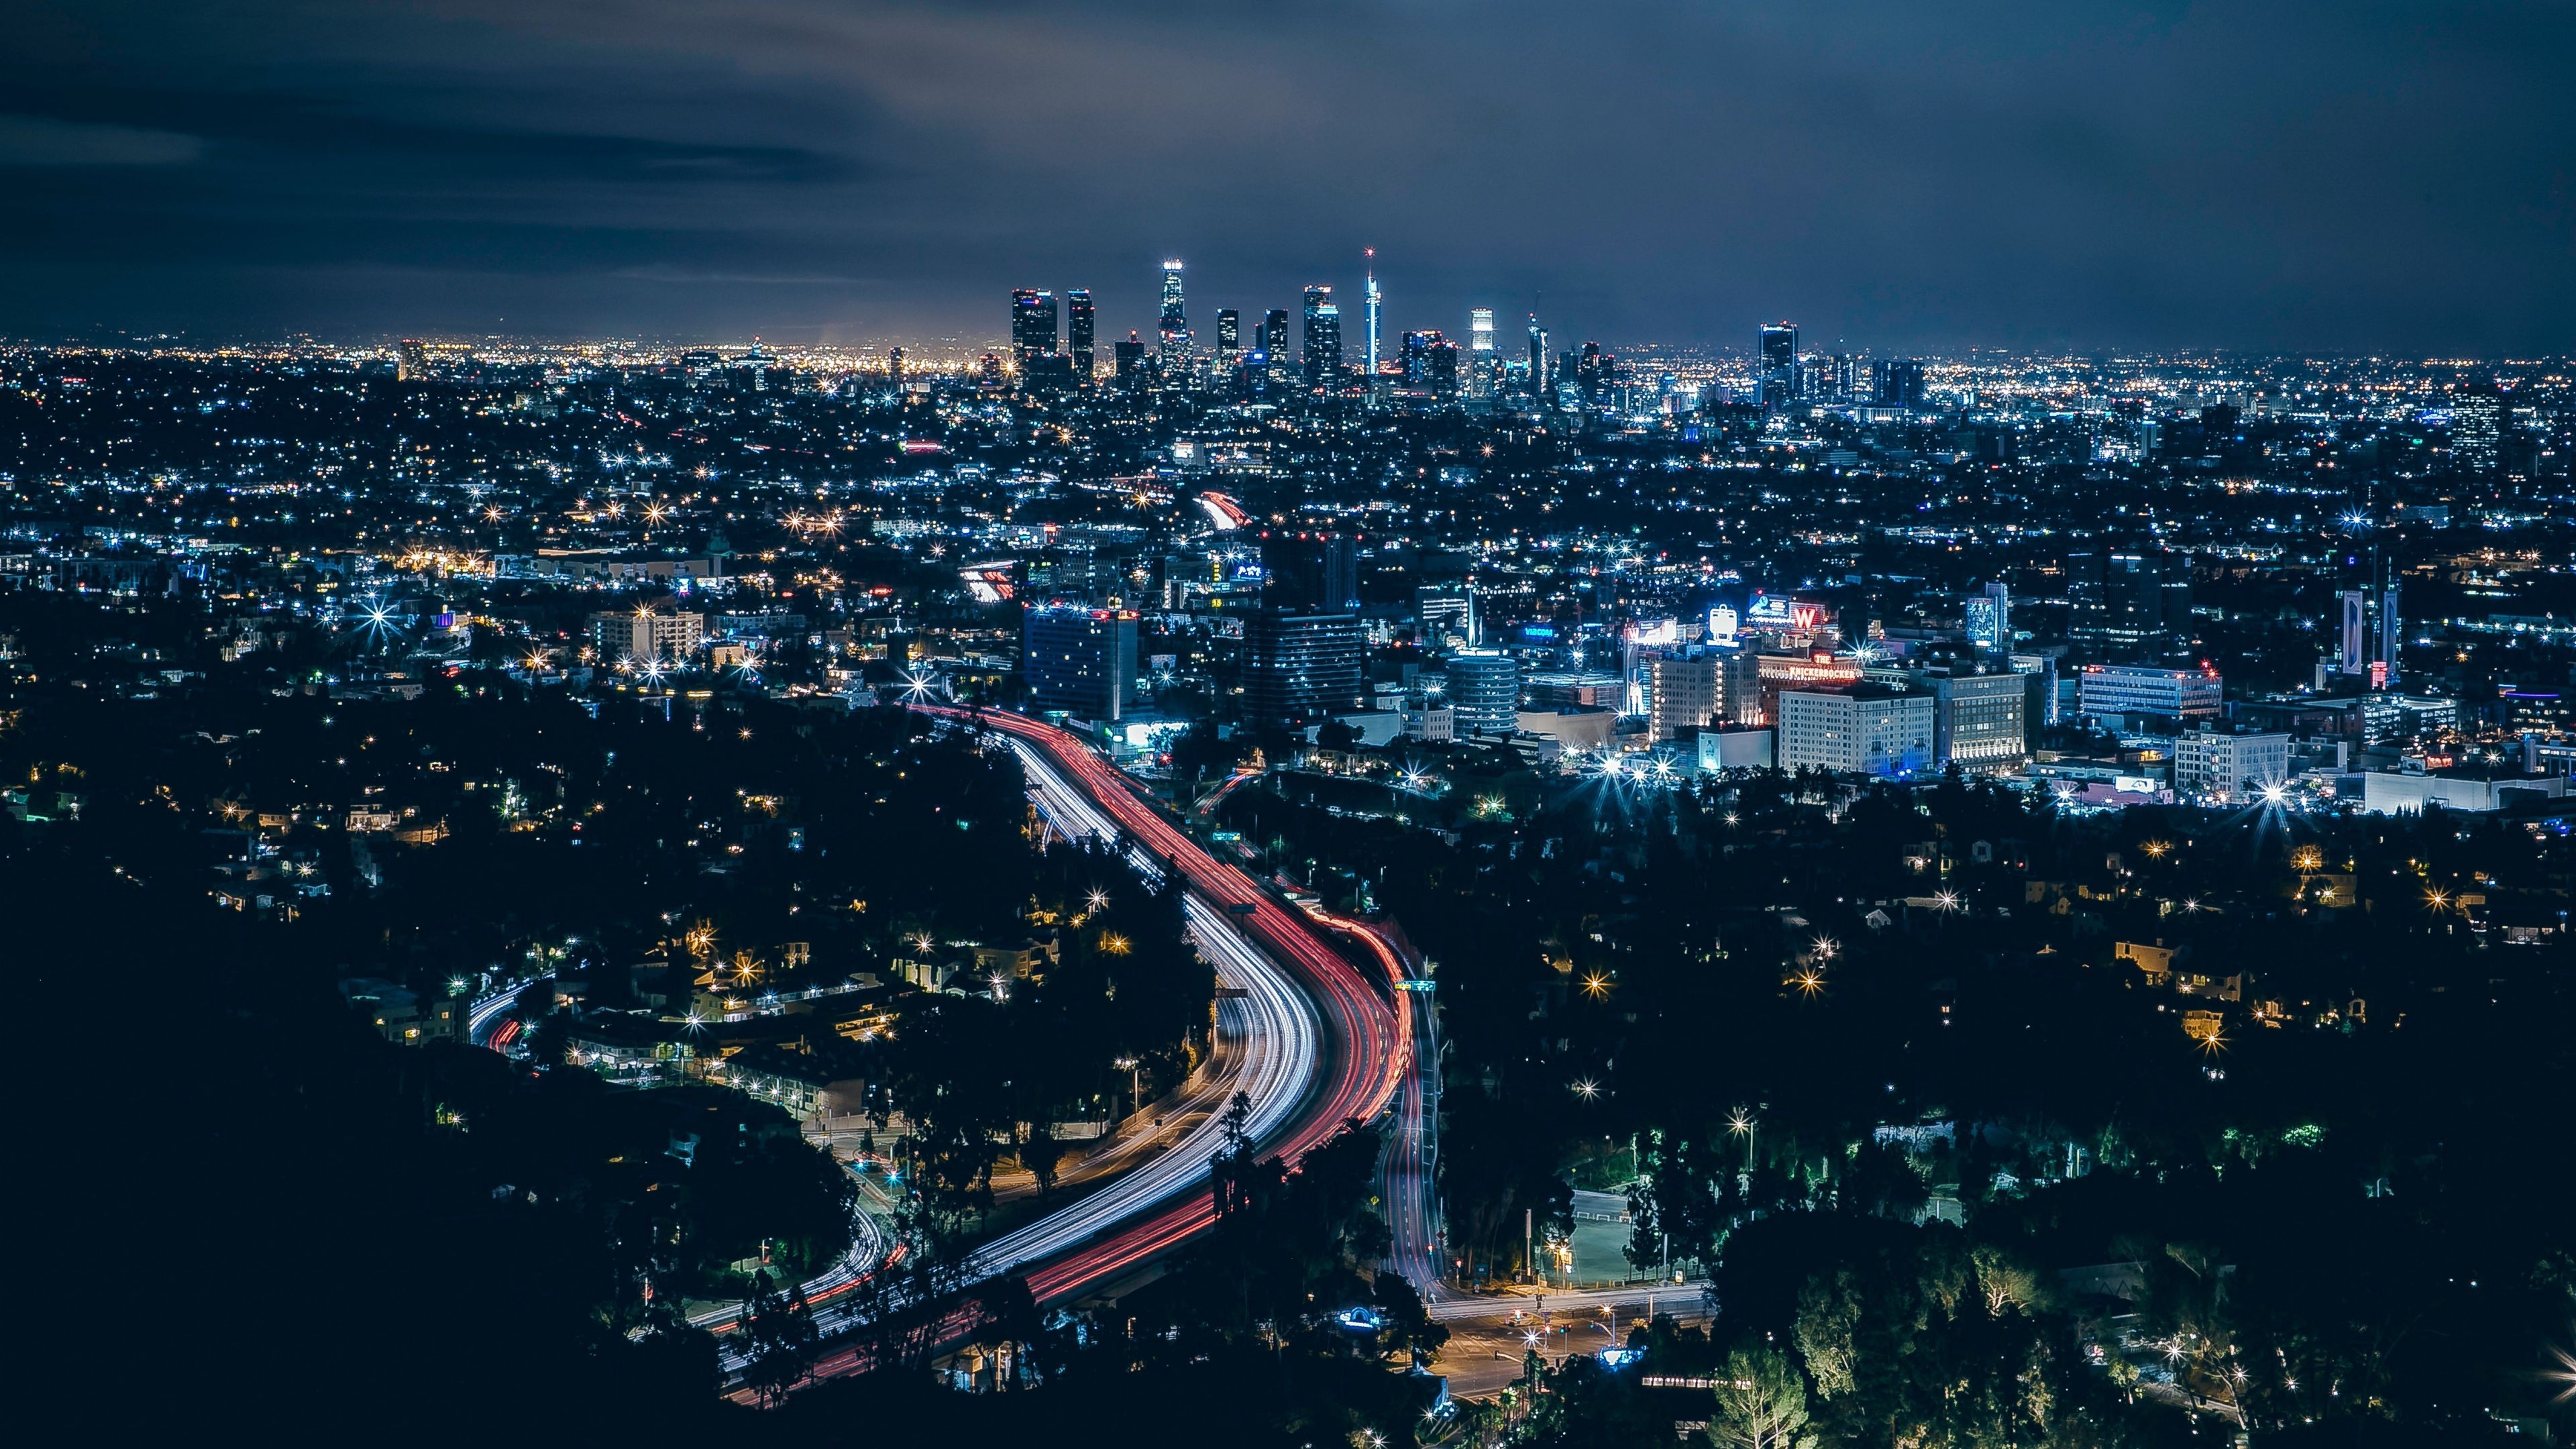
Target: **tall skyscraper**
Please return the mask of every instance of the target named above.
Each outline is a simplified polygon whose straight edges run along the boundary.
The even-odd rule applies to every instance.
[[[2005,649],[2011,642],[2009,588],[2000,581],[1986,584],[1981,593],[1966,600],[1964,623],[1969,642],[1981,651],[1993,652]]]
[[[1364,251],[1369,264],[1365,280],[1364,302],[1365,314],[1365,373],[1373,380],[1381,369],[1381,293],[1374,275],[1373,262],[1374,248]]]
[[[1095,364],[1095,322],[1092,296],[1088,289],[1072,289],[1066,293],[1066,342],[1077,382],[1087,384],[1093,380]]]
[[[2070,638],[2093,657],[2111,662],[2151,661],[2170,655],[2192,630],[2190,566],[2187,555],[2129,549],[2096,549],[2070,552],[2066,559]]]
[[[1095,609],[1058,602],[1030,608],[1024,616],[1022,676],[1033,703],[1044,709],[1062,709],[1088,720],[1118,721],[1135,697],[1138,615],[1134,610]]]
[[[1470,311],[1470,350],[1481,355],[1495,352],[1494,314],[1491,308],[1477,308]]]
[[[1348,612],[1302,612],[1264,608],[1246,620],[1243,661],[1244,708],[1254,721],[1264,724],[1316,717],[1357,708],[1362,699],[1363,634],[1356,614]]]
[[[1011,331],[1015,360],[1024,375],[1035,372],[1040,358],[1057,351],[1058,313],[1056,298],[1050,290],[1021,288],[1012,292]]]
[[[1222,359],[1230,365],[1241,350],[1239,312],[1234,309],[1222,309],[1217,313],[1216,332],[1216,344]]]
[[[2338,673],[2355,676],[2363,673],[2367,655],[2366,592],[2358,588],[2340,592],[2340,647],[2337,663]]]
[[[1408,390],[1429,388],[1432,347],[1442,340],[1440,332],[1428,330],[1405,331],[1401,340],[1400,360],[1403,384]]]
[[[1183,284],[1183,262],[1177,258],[1164,262],[1162,272],[1159,329],[1161,355],[1167,368],[1177,368],[1186,361],[1191,339],[1187,323]]]
[[[1294,355],[1295,339],[1290,330],[1288,310],[1275,308],[1268,310],[1262,332],[1261,349],[1266,357],[1270,381],[1273,386],[1285,386]]]
[[[2384,586],[2381,595],[2378,661],[2383,670],[2378,681],[2382,687],[2393,686],[2399,675],[2399,657],[2402,635],[2399,601],[2400,587],[2393,581]]]
[[[1551,380],[1548,375],[1548,332],[1541,325],[1536,314],[1531,313],[1528,327],[1529,363],[1528,385],[1531,396],[1544,403],[1552,397]]]
[[[1132,328],[1129,337],[1113,344],[1114,360],[1114,376],[1121,384],[1134,384],[1140,382],[1145,371],[1145,346]]]
[[[1785,408],[1798,395],[1798,330],[1794,323],[1783,321],[1759,329],[1757,375],[1761,406],[1767,409]]]
[[[1923,367],[1919,360],[1882,360],[1872,362],[1872,401],[1876,406],[1909,408],[1920,406],[1924,399]]]
[[[1342,364],[1342,344],[1338,308],[1332,301],[1332,288],[1327,284],[1306,287],[1303,296],[1303,341],[1302,352],[1303,380],[1309,388],[1328,391],[1337,387]]]
[[[1268,607],[1331,612],[1355,611],[1359,606],[1357,539],[1343,534],[1281,531],[1262,535],[1261,556],[1265,579],[1263,601]]]
[[[2454,462],[2463,469],[2480,473],[2492,472],[2498,464],[2503,417],[2502,399],[2495,391],[2479,389],[2463,392],[2452,401],[2450,439]]]

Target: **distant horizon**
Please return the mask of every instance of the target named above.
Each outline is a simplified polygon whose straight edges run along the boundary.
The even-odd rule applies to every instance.
[[[640,351],[747,351],[756,346],[786,353],[882,353],[895,348],[950,348],[960,359],[1011,355],[1010,337],[1001,329],[982,339],[896,334],[829,340],[790,340],[768,333],[657,335],[639,332],[467,332],[442,329],[199,333],[118,329],[88,334],[69,332],[48,336],[0,332],[0,347],[34,350],[153,352],[296,350],[389,350],[406,341],[442,348],[472,348],[482,344],[542,350],[621,348]],[[1986,344],[1943,347],[1881,347],[1841,339],[1828,343],[1813,341],[1801,330],[1801,354],[1845,354],[1962,364],[1986,357],[2101,365],[2222,361],[2365,363],[2404,367],[2543,367],[2576,361],[2576,350],[2531,354],[2417,356],[2389,350],[2262,348],[2217,345],[2152,348],[2109,345],[2059,348]],[[1564,333],[1550,325],[1550,351],[1560,353],[1594,342],[1612,354],[1697,354],[1715,358],[1752,357],[1753,346],[1714,342],[1617,340]],[[1498,344],[1496,352],[1508,359],[1525,356],[1525,348]],[[1099,351],[1106,359],[1113,336],[1103,327]],[[1525,341],[1524,329],[1501,330],[1495,336]],[[1386,327],[1390,354],[1396,338],[1410,328]],[[1195,350],[1213,355],[1216,347],[1200,339]],[[1465,334],[1436,328],[1463,346]],[[1246,333],[1257,319],[1246,316]]]

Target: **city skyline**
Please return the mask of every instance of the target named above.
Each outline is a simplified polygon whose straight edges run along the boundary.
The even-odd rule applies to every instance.
[[[1389,325],[1457,325],[1471,306],[1583,319],[1583,335],[1735,346],[1738,316],[1797,316],[1811,339],[1870,338],[1916,353],[2002,347],[2491,355],[2548,352],[2576,326],[2563,145],[2576,119],[2550,75],[2574,43],[2565,11],[2534,6],[2452,13],[2293,11],[2262,18],[2096,7],[2006,13],[1962,33],[1868,6],[1797,22],[1738,9],[1583,16],[1506,5],[1470,34],[1442,15],[1038,14],[893,7],[850,14],[779,1],[595,26],[579,8],[400,7],[308,25],[256,5],[216,26],[146,8],[38,12],[0,113],[13,287],[0,332],[35,338],[127,332],[749,337],[793,344],[985,334],[983,297],[1033,276],[1090,280],[1113,318],[1148,315],[1157,253],[1198,259],[1193,291],[1272,304],[1319,279],[1361,298],[1361,249],[1375,247]]]

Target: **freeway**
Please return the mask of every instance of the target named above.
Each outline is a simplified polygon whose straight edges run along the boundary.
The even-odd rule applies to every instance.
[[[1396,1129],[1387,1142],[1381,1170],[1391,1235],[1388,1263],[1414,1286],[1426,1304],[1441,1301],[1453,1293],[1445,1278],[1434,1173],[1439,1082],[1436,1010],[1427,992],[1431,979],[1415,967],[1402,947],[1377,925],[1317,912],[1318,917],[1366,942],[1399,988],[1397,995],[1400,1024],[1407,1032],[1407,1068],[1396,1106]]]
[[[1029,770],[1033,790],[1051,819],[1080,821],[1090,835],[1108,826],[1159,873],[1177,870],[1188,890],[1191,931],[1227,978],[1246,987],[1247,1001],[1260,1002],[1274,982],[1295,1002],[1308,1003],[1284,1055],[1313,1088],[1268,1102],[1256,1094],[1252,1136],[1262,1149],[1293,1162],[1353,1121],[1372,1121],[1391,1101],[1401,1080],[1407,1027],[1386,991],[1243,875],[1212,860],[1131,788],[1126,777],[1067,732],[1020,716],[916,705],[930,715],[1008,734]],[[1213,1223],[1213,1197],[1194,1191],[1028,1274],[1031,1293],[1042,1303],[1071,1296],[1167,1250]],[[1076,1234],[1050,1233],[1049,1247],[1071,1246]],[[1202,1159],[1187,1170],[1191,1186],[1206,1165]],[[1077,1210],[1110,1195],[1105,1192],[1076,1205]],[[1320,1015],[1320,1032],[1306,1028]],[[1108,1226],[1091,1220],[1086,1232]]]
[[[1052,827],[1068,838],[1125,842],[1133,862],[1151,879],[1177,869],[1191,888],[1183,906],[1190,935],[1235,993],[1219,1001],[1220,1030],[1240,1047],[1232,1085],[1252,1102],[1245,1131],[1263,1149],[1294,1159],[1332,1135],[1346,1118],[1372,1119],[1393,1093],[1401,1029],[1394,1011],[1359,972],[1243,878],[1217,865],[1131,793],[1118,775],[1067,733],[1016,716],[984,718],[1006,733],[1022,761],[1032,798]],[[1168,1250],[1213,1223],[1213,1197],[1200,1188],[1225,1136],[1221,1119],[1211,1115],[1146,1164],[1094,1192],[978,1249],[965,1276],[978,1279],[1024,1271],[1033,1297],[1042,1304],[1075,1296]],[[817,1302],[814,1321],[826,1339],[856,1325],[859,1305]],[[832,1378],[863,1366],[857,1350],[845,1350],[820,1360],[811,1376]],[[929,706],[923,711],[959,724],[971,718],[962,712]],[[744,1367],[728,1344],[723,1357],[728,1372]]]

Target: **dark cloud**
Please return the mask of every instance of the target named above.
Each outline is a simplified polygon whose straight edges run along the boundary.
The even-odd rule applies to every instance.
[[[253,331],[512,330],[821,337],[995,334],[1010,285],[1093,286],[1107,326],[1145,325],[1159,256],[1190,259],[1194,308],[1287,306],[1301,282],[1355,283],[1360,247],[1378,246],[1393,326],[1462,327],[1467,306],[1543,307],[1562,336],[1738,343],[1757,317],[1796,316],[1814,337],[1887,347],[2180,345],[2464,352],[2565,350],[2576,329],[2576,14],[2562,4],[1836,4],[1388,0],[1384,3],[908,4],[869,0],[412,0],[363,8],[257,1],[223,8],[33,0],[13,60],[0,61],[0,250],[17,283],[0,297],[0,328],[29,333],[99,325]]]

